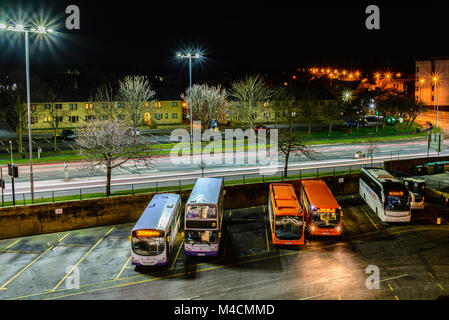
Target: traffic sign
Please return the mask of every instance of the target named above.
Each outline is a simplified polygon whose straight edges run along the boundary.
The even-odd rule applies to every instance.
[[[18,166],[10,164],[8,164],[8,175],[15,178],[18,178]]]

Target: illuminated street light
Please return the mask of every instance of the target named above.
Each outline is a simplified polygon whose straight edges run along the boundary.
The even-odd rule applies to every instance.
[[[347,103],[351,101],[352,99],[352,91],[348,89],[347,89],[342,92],[342,100]]]
[[[436,89],[437,93],[436,106],[436,128],[438,128],[438,123],[439,117],[438,119],[439,103],[439,91],[438,87],[439,79],[440,78],[439,75],[435,74],[432,75],[432,80]]]
[[[188,59],[189,61],[189,99],[190,119],[190,142],[191,152],[193,152],[193,125],[192,104],[192,59],[201,59],[201,57],[199,53],[192,55],[192,53],[188,52],[185,55],[180,53],[177,53],[177,57],[180,59]]]
[[[51,29],[47,29],[43,26],[39,26],[36,28],[26,29],[21,23],[14,26],[7,26],[3,23],[0,23],[0,30],[3,30],[15,32],[20,32],[25,34],[25,47],[26,69],[26,80],[27,98],[28,128],[29,150],[30,172],[30,183],[31,199],[34,204],[34,187],[33,170],[32,147],[31,121],[30,95],[29,64],[29,38],[28,33],[34,33],[45,34],[52,31]]]

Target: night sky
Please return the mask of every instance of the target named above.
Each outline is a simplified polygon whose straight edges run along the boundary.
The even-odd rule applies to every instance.
[[[414,59],[449,55],[447,13],[443,4],[426,1],[420,6],[407,2],[395,2],[395,6],[379,4],[381,17],[381,30],[370,31],[365,28],[365,8],[371,3],[358,1],[353,4],[329,4],[319,1],[297,2],[271,1],[269,5],[261,1],[187,1],[183,2],[163,1],[90,1],[76,0],[30,1],[0,0],[0,22],[22,20],[25,25],[37,20],[47,22],[59,32],[46,41],[32,40],[31,63],[34,72],[41,73],[57,72],[71,66],[96,68],[106,73],[155,73],[178,76],[187,72],[174,56],[179,49],[190,47],[204,49],[206,60],[194,69],[196,79],[218,79],[226,72],[231,75],[239,75],[248,72],[293,72],[296,68],[313,65],[346,68],[357,68],[367,72],[373,69],[388,68],[406,73],[413,71]],[[6,35],[3,31],[0,35],[0,66],[3,71],[23,66],[24,40],[18,35]],[[65,30],[65,8],[71,4],[79,5],[81,13],[81,30]]]

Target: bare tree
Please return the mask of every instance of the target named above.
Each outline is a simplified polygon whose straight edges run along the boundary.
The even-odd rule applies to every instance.
[[[97,119],[103,120],[112,119],[117,119],[120,113],[121,113],[118,105],[117,98],[117,93],[114,89],[110,84],[103,83],[98,87],[93,95],[89,99],[90,102],[97,103],[97,107],[88,110],[89,114],[94,116]]]
[[[284,178],[288,178],[288,166],[289,160],[291,156],[295,157],[299,157],[302,155],[309,159],[316,159],[317,153],[311,146],[306,144],[305,142],[298,133],[293,132],[291,131],[284,132],[279,135],[279,140],[278,144],[280,152],[284,155],[285,159],[284,170],[283,174]]]
[[[138,128],[143,122],[145,113],[154,103],[155,91],[151,89],[151,85],[145,76],[127,76],[119,82],[119,86],[118,99],[126,104],[126,109],[125,107],[127,117],[124,119],[130,122],[133,133],[134,144],[136,144],[136,132]]]
[[[192,105],[192,114],[193,118],[200,120],[202,125],[204,128],[212,119],[216,119],[218,113],[225,113],[228,105],[227,98],[227,91],[219,85],[217,86],[210,86],[206,84],[198,85],[200,84],[196,84],[191,87]],[[181,98],[185,101],[189,101],[190,97],[190,90],[188,87],[185,92],[181,94]]]
[[[60,124],[64,122],[64,118],[69,115],[70,111],[63,108],[62,104],[54,103],[57,98],[57,94],[53,91],[48,94],[48,100],[46,101],[50,102],[50,110],[48,111],[49,117],[47,117],[47,121],[53,131],[54,145],[54,151],[57,151],[57,139],[58,131],[62,125]]]
[[[369,145],[368,145],[366,153],[368,154],[371,159],[371,168],[373,165],[373,157],[374,153],[377,149],[376,142],[374,140],[370,139],[369,141]]]
[[[0,116],[5,119],[7,124],[16,132],[18,143],[18,152],[23,153],[23,138],[28,127],[28,111],[26,97],[26,88],[25,75],[21,72],[13,71],[6,80],[2,83],[3,88],[0,92]],[[33,77],[31,80],[31,96],[34,101],[44,101],[49,98],[47,97],[52,91],[48,86],[48,85],[37,78]],[[32,117],[36,110],[31,109],[31,115]]]
[[[315,89],[311,88],[306,88],[300,92],[300,97],[302,101],[302,105],[301,107],[302,113],[302,117],[308,124],[308,135],[311,135],[312,129],[312,125],[313,121],[317,119],[319,112],[317,101],[318,95]],[[314,101],[314,103],[311,102]]]
[[[273,88],[271,92],[271,98],[269,99],[274,100],[270,104],[270,109],[272,113],[273,111],[275,123],[275,127],[276,129],[278,124],[279,118],[279,116],[284,113],[287,106],[284,104],[282,104],[282,101],[293,100],[294,98],[293,94],[284,86],[280,86]]]
[[[151,146],[135,146],[132,134],[129,133],[130,126],[118,119],[111,119],[107,120],[93,120],[88,122],[83,126],[79,128],[79,133],[76,139],[76,145],[80,153],[88,162],[88,167],[101,167],[105,168],[107,177],[106,182],[106,196],[111,195],[111,184],[112,170],[125,164],[131,159],[138,161],[150,161],[155,151]]]
[[[255,76],[248,76],[244,79],[232,82],[230,92],[230,96],[236,100],[238,104],[234,106],[234,112],[240,116],[242,120],[253,129],[259,110],[257,103],[264,102],[271,97],[272,93],[270,89],[259,75]]]

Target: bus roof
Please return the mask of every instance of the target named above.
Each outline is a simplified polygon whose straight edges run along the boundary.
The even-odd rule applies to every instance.
[[[297,196],[295,191],[293,185],[289,184],[276,183],[270,185],[273,192],[277,214],[281,215],[286,214],[297,213],[301,213],[301,208],[299,204]]]
[[[303,186],[311,205],[317,208],[340,208],[340,206],[329,189],[327,185],[324,181],[320,180],[302,180],[301,182]]]
[[[223,178],[198,178],[196,183],[192,191],[186,204],[218,204],[223,183]]]
[[[375,168],[362,168],[362,170],[363,170],[370,174],[381,183],[389,181],[398,181],[396,178],[387,171],[383,169]]]
[[[132,231],[146,229],[150,229],[165,230],[168,225],[173,209],[180,200],[181,199],[180,195],[167,193],[168,194],[158,194],[154,195],[152,199],[144,211],[132,230]]]

